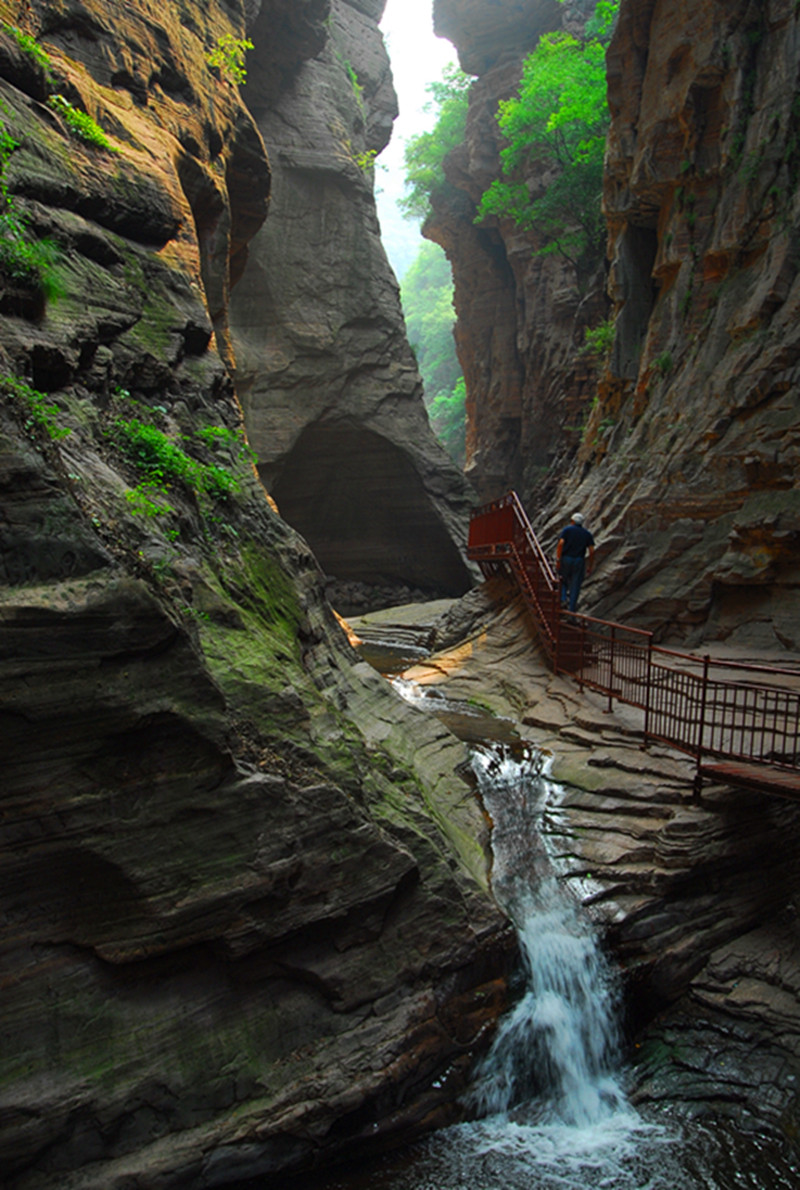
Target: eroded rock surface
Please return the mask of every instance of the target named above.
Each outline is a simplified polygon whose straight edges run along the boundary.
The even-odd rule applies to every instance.
[[[250,246],[249,263],[233,298],[232,316],[237,346],[237,385],[262,478],[286,519],[308,539],[325,572],[341,584],[334,595],[342,612],[354,611],[352,583],[374,588],[373,605],[406,599],[410,590],[451,595],[463,593],[473,582],[462,556],[471,497],[463,479],[436,442],[428,426],[416,364],[406,338],[398,288],[381,243],[373,191],[374,156],[386,146],[397,109],[387,56],[377,24],[383,5],[332,0],[324,49],[311,61],[300,65],[276,96],[256,50],[246,97],[269,147],[273,174],[271,217]],[[253,32],[257,47],[270,45],[270,15],[262,12]]]
[[[798,14],[791,4],[632,5],[624,1],[608,58],[611,129],[604,196],[610,231],[611,285],[616,321],[615,347],[574,478],[564,498],[588,506],[606,540],[609,557],[597,584],[596,606],[642,622],[670,624],[675,631],[777,650],[798,647],[797,567],[793,543],[798,539],[797,338],[798,272],[791,245],[796,239],[796,114]],[[595,446],[593,428],[605,419],[606,428]]]
[[[607,290],[616,338],[608,365],[579,353],[585,327],[597,325],[606,314],[602,265],[581,283],[553,257],[534,257],[541,239],[508,223],[473,227],[475,202],[499,171],[495,105],[516,86],[522,56],[543,30],[563,19],[571,29],[587,6],[501,3],[492,7],[498,34],[475,53],[482,5],[436,0],[437,22],[459,49],[466,69],[475,71],[465,143],[445,163],[452,193],[437,205],[428,233],[444,245],[455,267],[458,348],[467,380],[468,468],[482,497],[493,498],[516,485],[548,549],[571,512],[582,507],[603,546],[594,584],[586,592],[597,613],[650,626],[690,642],[725,640],[777,652],[798,647],[797,368],[797,160],[796,129],[798,12],[788,0],[772,0],[766,5],[623,0],[607,59],[611,122],[603,197],[609,231]],[[548,180],[532,171],[525,181],[532,193]]]
[[[479,199],[501,172],[500,151],[504,143],[495,120],[499,102],[516,93],[524,59],[545,32],[583,30],[588,5],[537,0],[526,4],[506,3],[490,6],[458,0],[435,0],[436,30],[454,41],[463,70],[478,76],[471,87],[465,141],[443,163],[449,187],[433,195],[433,212],[425,224],[425,235],[443,245],[453,270],[457,316],[456,343],[467,386],[467,473],[483,501],[493,499],[514,487],[527,499],[531,492],[551,489],[558,472],[552,461],[579,440],[582,409],[590,401],[596,382],[596,361],[581,354],[585,330],[603,319],[607,306],[603,252],[590,252],[578,270],[559,254],[540,255],[548,240],[534,231],[522,231],[509,219],[490,217],[475,225]],[[534,196],[550,179],[537,166],[524,181]]]
[[[628,1032],[636,1038],[634,1084],[640,1101],[724,1112],[754,1131],[765,1121],[795,1141],[800,1077],[800,1000],[796,910],[799,887],[796,860],[800,805],[776,796],[706,785],[700,804],[692,800],[693,762],[676,752],[651,745],[642,751],[642,714],[617,704],[610,712],[606,701],[547,671],[539,657],[527,615],[502,580],[493,580],[424,627],[438,650],[404,675],[453,699],[484,706],[516,726],[519,736],[547,754],[552,785],[532,832],[539,831],[556,874],[593,917],[624,974]]]
[[[420,726],[379,677],[357,658],[323,595],[324,578],[308,546],[273,510],[253,468],[230,375],[235,363],[228,327],[228,298],[253,233],[266,216],[270,171],[263,141],[235,86],[205,59],[220,37],[247,32],[239,5],[128,4],[49,2],[24,7],[0,2],[0,18],[23,27],[51,57],[47,73],[10,29],[0,29],[0,120],[12,141],[6,173],[9,200],[33,236],[48,236],[59,246],[49,295],[32,275],[3,274],[0,328],[0,736],[3,758],[0,943],[0,1168],[8,1190],[212,1186],[330,1160],[343,1149],[401,1138],[449,1116],[473,1048],[480,1046],[503,1002],[509,931],[486,894],[485,827],[469,784],[457,774],[465,749],[442,727]],[[318,44],[321,7],[271,3],[262,11],[291,42],[288,73]],[[111,148],[80,140],[44,101],[55,86],[104,130]]]

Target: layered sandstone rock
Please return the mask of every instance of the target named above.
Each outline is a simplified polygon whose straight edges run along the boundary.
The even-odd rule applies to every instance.
[[[413,589],[449,595],[463,593],[473,582],[462,557],[470,498],[466,484],[432,436],[422,402],[421,382],[405,333],[398,288],[381,243],[373,192],[374,157],[386,146],[397,109],[387,55],[376,23],[385,5],[332,1],[324,49],[311,61],[299,66],[275,95],[258,46],[270,54],[271,16],[263,11],[254,28],[255,51],[246,96],[270,151],[273,179],[271,216],[251,245],[249,263],[233,298],[232,317],[237,347],[237,383],[261,476],[285,518],[306,537],[327,574],[340,582],[336,601],[344,612],[352,610],[352,583],[374,588],[372,603],[404,601]]]
[[[475,53],[481,6],[437,0],[438,25],[459,46],[465,67],[481,74],[472,91],[466,143],[445,165],[457,197],[435,212],[429,233],[444,244],[454,264],[459,346],[468,386],[470,474],[487,499],[517,485],[547,546],[576,506],[587,512],[602,548],[596,582],[586,590],[593,610],[690,640],[721,639],[776,653],[800,641],[797,594],[797,344],[796,177],[797,12],[789,0],[760,5],[640,3],[623,0],[608,57],[610,128],[605,188],[615,345],[606,371],[596,375],[597,362],[576,354],[585,328],[603,318],[602,271],[579,288],[550,259],[532,258],[537,238],[506,226],[476,228],[471,224],[476,198],[498,172],[496,131],[492,123],[496,100],[513,90],[520,59],[552,16],[549,4],[501,4],[496,36],[483,56]]]
[[[478,703],[499,717],[498,728],[511,726],[545,756],[548,784],[541,802],[532,797],[528,806],[530,837],[540,836],[554,873],[593,919],[623,977],[625,1018],[635,1064],[630,1083],[639,1102],[727,1114],[750,1133],[768,1124],[796,1143],[800,1070],[800,984],[796,918],[800,884],[796,861],[800,805],[776,796],[706,784],[700,803],[692,798],[694,766],[690,759],[660,746],[641,747],[643,713],[603,699],[544,669],[527,612],[505,580],[494,579],[424,627],[437,652],[406,673],[454,706]],[[391,630],[382,616],[383,635]]]
[[[86,2],[51,0],[24,8],[0,2],[0,18],[23,26],[51,56],[47,75],[9,30],[0,31],[0,120],[14,142],[6,172],[10,201],[32,231],[57,243],[56,296],[47,297],[31,277],[3,276],[0,328],[0,646],[2,743],[0,1165],[8,1188],[210,1186],[324,1160],[351,1144],[407,1135],[447,1114],[474,1047],[501,1006],[507,930],[484,893],[483,824],[469,784],[454,772],[466,755],[451,735],[417,720],[351,649],[323,595],[324,579],[306,543],[274,513],[253,470],[228,369],[235,362],[227,325],[229,290],[243,264],[248,239],[265,216],[270,177],[263,141],[236,88],[204,59],[223,34],[245,35],[241,6]],[[270,4],[272,51],[290,73],[320,34],[320,5]],[[54,86],[99,122],[113,148],[84,143],[43,101]]]
[[[796,548],[798,538],[797,335],[798,271],[792,244],[798,239],[796,118],[798,13],[792,4],[631,5],[624,2],[608,59],[611,120],[605,199],[609,225],[616,338],[612,360],[580,454],[582,483],[564,485],[565,498],[592,511],[609,555],[595,597],[598,609],[710,638],[724,638],[762,649],[795,648],[799,639]]]

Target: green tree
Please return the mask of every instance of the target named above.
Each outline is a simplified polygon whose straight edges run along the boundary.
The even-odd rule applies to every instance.
[[[432,98],[425,108],[436,112],[435,128],[408,139],[405,151],[405,180],[408,193],[399,203],[409,217],[425,219],[430,210],[432,196],[447,187],[443,166],[444,159],[450,151],[462,143],[464,138],[468,103],[468,91],[472,79],[451,63],[444,71],[442,80],[428,85],[427,89]]]
[[[588,23],[583,41],[563,31],[545,35],[525,61],[517,95],[499,103],[498,122],[507,142],[501,153],[502,178],[495,181],[484,194],[479,205],[478,221],[490,215],[512,218],[519,226],[538,229],[550,241],[541,252],[558,252],[576,265],[584,255],[602,250],[605,234],[601,205],[604,148],[609,122],[605,61],[605,51],[620,0],[599,0],[594,16]],[[529,191],[528,179],[533,170],[548,180],[538,193]]]
[[[461,371],[456,354],[453,333],[455,314],[453,306],[453,285],[450,266],[442,249],[436,244],[424,241],[414,261],[407,271],[401,286],[401,295],[409,340],[415,351],[428,403],[441,391],[452,392]]]
[[[450,267],[443,250],[435,243],[425,242],[405,276],[401,288],[401,294],[409,340],[415,351],[424,386],[426,406],[434,433],[456,463],[463,466],[465,450],[465,386],[456,352],[453,331],[455,316],[453,305],[453,285]]]
[[[460,376],[452,393],[442,392],[435,397],[428,410],[430,422],[435,434],[455,463],[463,468],[465,459],[466,415],[465,405],[466,395],[465,379]]]

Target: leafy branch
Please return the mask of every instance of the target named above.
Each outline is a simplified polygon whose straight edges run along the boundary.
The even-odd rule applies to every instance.
[[[218,39],[214,48],[205,55],[206,62],[210,67],[219,69],[222,76],[229,84],[239,86],[246,82],[246,70],[245,63],[246,51],[254,49],[252,40],[236,38],[231,34],[224,34]]]
[[[425,110],[436,112],[436,121],[433,129],[410,138],[405,147],[405,184],[408,192],[399,204],[409,218],[427,218],[435,195],[445,189],[447,185],[444,169],[444,160],[450,151],[462,143],[465,134],[469,87],[473,80],[452,64],[445,68],[441,81],[429,84],[427,88],[431,98]]]

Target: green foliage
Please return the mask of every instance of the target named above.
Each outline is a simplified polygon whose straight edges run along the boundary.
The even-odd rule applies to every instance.
[[[603,160],[609,117],[606,94],[605,51],[619,0],[601,0],[582,41],[563,31],[545,35],[525,61],[518,94],[499,104],[498,122],[508,142],[500,154],[504,177],[493,182],[480,201],[478,220],[491,216],[513,219],[521,227],[539,230],[550,242],[541,252],[558,252],[575,264],[585,253],[601,251],[605,235],[601,206]],[[525,181],[534,166],[537,174],[553,174],[544,190],[533,198]]]
[[[50,239],[35,240],[31,238],[25,217],[17,210],[13,203],[9,203],[0,215],[0,274],[13,282],[38,288],[50,299],[59,295],[60,289],[52,271],[60,253],[57,247]]]
[[[17,377],[4,376],[0,378],[0,394],[11,399],[23,415],[25,428],[30,431],[37,429],[42,430],[53,442],[62,439],[71,433],[70,428],[58,427],[56,419],[62,412],[58,405],[50,401],[48,395],[35,389]]]
[[[436,123],[432,130],[410,138],[405,147],[405,185],[409,192],[399,203],[408,217],[424,219],[429,212],[432,198],[447,185],[443,167],[444,157],[464,140],[468,102],[468,90],[472,80],[452,64],[445,68],[441,82],[430,83],[427,89],[432,98],[425,108],[436,112]]]
[[[31,237],[25,216],[19,210],[9,193],[6,172],[8,162],[19,144],[10,134],[4,124],[0,120],[0,274],[12,282],[40,288],[47,297],[56,297],[58,290],[53,268],[58,256],[58,247],[49,239],[38,240]]]
[[[254,464],[258,464],[258,456],[247,441],[243,429],[233,430],[226,427],[215,425],[209,425],[197,431],[197,435],[206,445],[211,446],[218,444],[224,445],[234,452],[237,458]]]
[[[154,426],[135,419],[128,421],[117,419],[114,424],[114,434],[121,450],[132,463],[145,474],[151,488],[161,490],[171,483],[178,483],[191,490],[204,493],[214,500],[223,500],[238,490],[239,484],[229,471],[215,464],[203,464],[194,459],[168,438],[166,434]]]
[[[359,80],[357,72],[350,62],[346,59],[342,59],[344,67],[351,85],[356,102],[363,114],[364,108],[364,89]]]
[[[55,94],[50,96],[46,103],[63,118],[70,131],[84,142],[107,151],[115,153],[119,151],[110,141],[98,124],[85,112],[75,107],[63,95]]]
[[[455,315],[453,304],[453,285],[450,266],[442,249],[436,244],[425,242],[403,279],[401,293],[409,340],[414,348],[428,401],[441,391],[452,392],[461,372],[455,349],[453,334]]]
[[[655,358],[653,362],[654,369],[662,376],[666,376],[673,368],[673,361],[670,351],[665,351]]]
[[[597,327],[585,329],[582,353],[595,354],[604,359],[609,357],[613,346],[615,335],[615,327],[612,319],[607,319],[600,323]]]
[[[465,389],[453,336],[455,313],[453,307],[453,285],[450,267],[442,248],[432,243],[424,243],[404,278],[401,293],[409,340],[414,347],[425,390],[425,397],[432,429],[457,465],[463,465],[465,452]]]
[[[199,487],[214,500],[225,500],[230,495],[239,490],[239,484],[232,474],[225,468],[216,464],[198,465],[199,471]]]
[[[359,168],[363,173],[368,174],[374,169],[375,159],[377,155],[377,150],[366,150],[355,155],[355,161]]]
[[[31,35],[26,33],[18,27],[1,21],[0,26],[4,31],[15,39],[20,49],[49,75],[52,63],[48,54]]]
[[[163,500],[163,489],[154,481],[144,481],[132,489],[128,489],[125,494],[125,498],[129,505],[132,513],[149,518],[154,518],[176,512],[174,508]]]
[[[454,462],[463,467],[465,459],[466,413],[465,407],[466,395],[466,387],[464,378],[460,377],[451,393],[441,392],[435,397],[428,410],[431,427],[441,443]]]
[[[218,39],[214,49],[208,52],[205,57],[207,64],[212,67],[218,68],[223,78],[231,85],[241,85],[245,83],[246,79],[245,56],[247,51],[254,48],[253,42],[248,39],[239,39],[230,34],[224,34]]]

